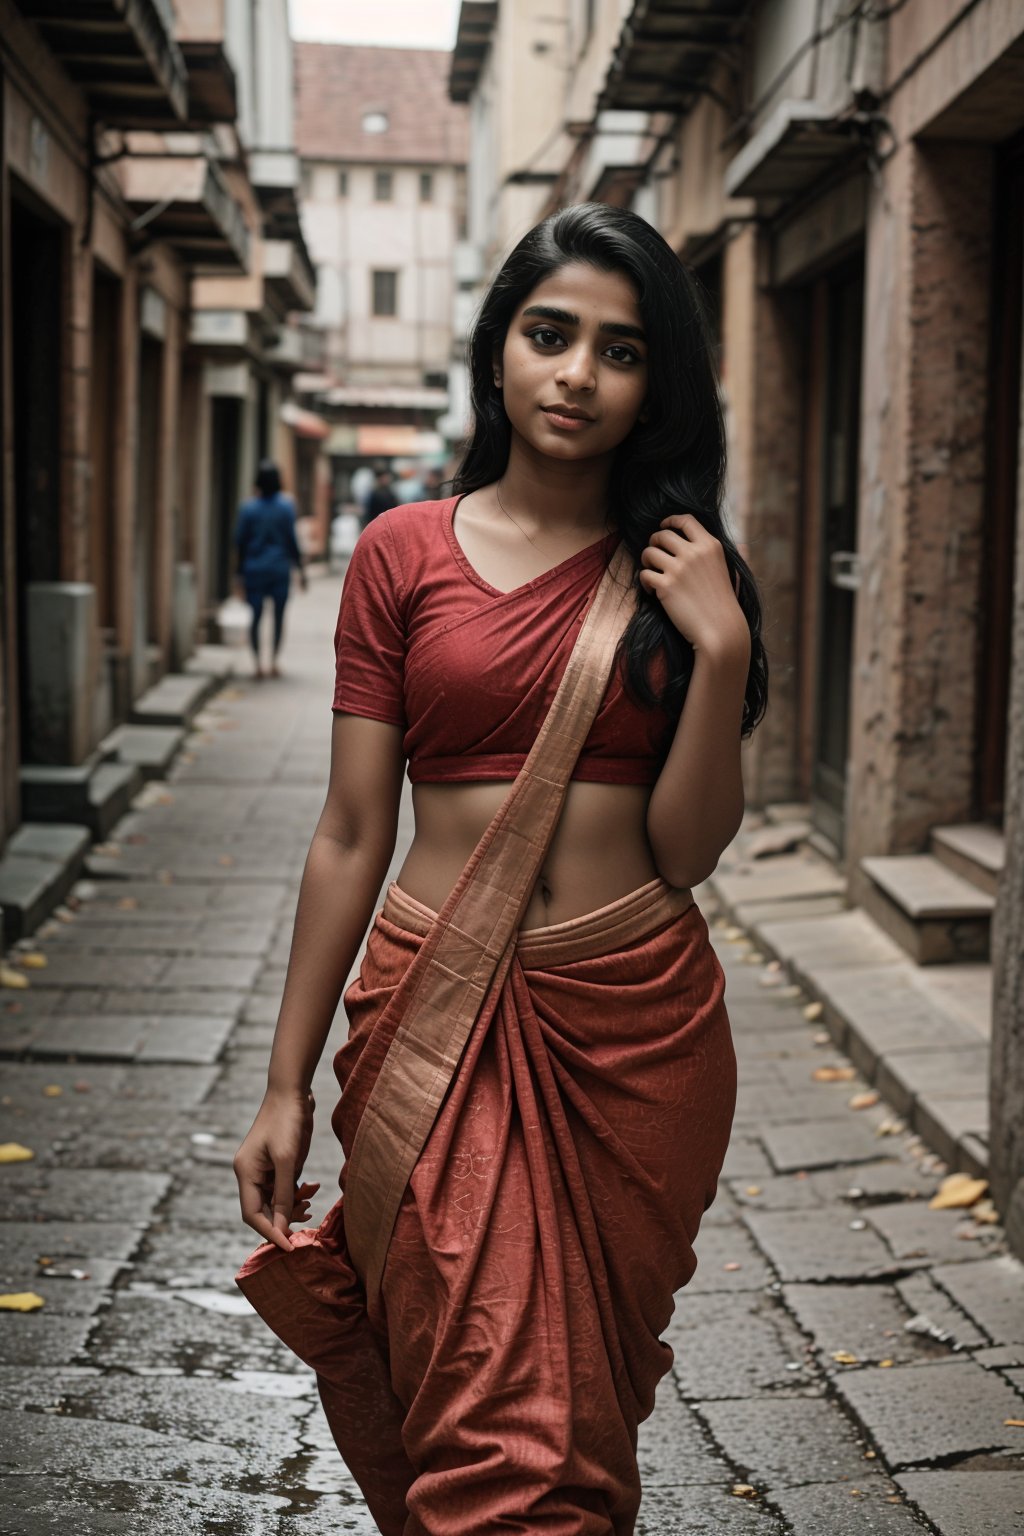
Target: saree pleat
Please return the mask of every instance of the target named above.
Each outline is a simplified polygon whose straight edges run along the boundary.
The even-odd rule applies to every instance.
[[[735,1065],[721,973],[701,914],[688,895],[657,880],[593,913],[558,925],[519,931],[510,969],[482,1009],[398,1209],[378,1298],[369,1303],[345,1248],[344,1195],[315,1231],[295,1232],[293,1253],[263,1243],[235,1277],[254,1307],[293,1351],[316,1371],[321,1399],[336,1442],[384,1536],[478,1536],[517,1532],[564,1536],[630,1536],[641,1498],[636,1459],[637,1425],[652,1411],[657,1383],[672,1363],[662,1338],[677,1292],[696,1267],[692,1245],[724,1159],[735,1099]],[[344,995],[351,1035],[334,1060],[343,1091],[333,1124],[349,1147],[382,1049],[373,1031],[432,924],[433,912],[392,885],[372,927],[359,977]]]

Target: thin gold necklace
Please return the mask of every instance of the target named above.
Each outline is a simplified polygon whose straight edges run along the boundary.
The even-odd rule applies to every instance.
[[[503,513],[517,528],[532,546],[538,549],[539,552],[544,553],[534,539],[529,536],[515,518],[505,508],[500,495],[500,481],[496,481],[495,486],[496,497],[500,509]],[[605,520],[607,526],[607,517]]]
[[[500,495],[499,482],[495,482],[495,488],[498,504],[503,513],[517,528],[532,546],[536,548],[541,552],[540,547],[525,531],[514,517],[505,508]]]

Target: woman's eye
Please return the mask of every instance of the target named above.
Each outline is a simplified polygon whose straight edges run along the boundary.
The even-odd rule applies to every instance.
[[[548,328],[539,328],[529,333],[531,339],[543,346],[548,346],[560,342],[562,339],[558,332]]]
[[[607,349],[609,355],[617,354],[612,359],[617,362],[636,363],[640,361],[639,355],[631,347],[619,344],[617,344]]]

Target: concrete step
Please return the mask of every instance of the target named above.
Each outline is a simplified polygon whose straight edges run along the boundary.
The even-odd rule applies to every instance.
[[[116,758],[104,758],[98,753],[90,757],[85,764],[75,767],[28,765],[20,770],[22,812],[28,822],[63,823],[87,826],[98,840],[104,840],[116,821],[129,810],[133,798],[144,782],[136,765],[120,763]]]
[[[166,675],[132,704],[129,720],[130,724],[147,726],[184,727],[190,725],[204,703],[216,689],[216,680],[208,675],[179,673]]]
[[[101,752],[109,759],[116,759],[119,763],[137,767],[144,780],[164,778],[184,742],[186,733],[182,727],[128,724],[116,728],[101,744]]]
[[[1005,837],[1000,829],[984,823],[945,826],[931,829],[931,852],[947,867],[986,893],[995,897],[1005,860]]]
[[[66,896],[81,872],[91,840],[89,829],[78,825],[25,823],[9,838],[0,860],[0,909],[2,913],[4,942],[9,943],[30,933]]]
[[[864,910],[920,965],[988,959],[993,898],[930,854],[862,858],[861,868],[871,881],[864,894]]]
[[[251,676],[252,665],[248,648],[234,647],[211,643],[198,645],[184,665],[186,674],[213,678],[216,682],[221,683],[234,676]]]
[[[133,799],[143,786],[144,778],[138,764],[113,761],[100,764],[89,781],[89,826],[96,840],[104,842],[117,822],[130,810]]]

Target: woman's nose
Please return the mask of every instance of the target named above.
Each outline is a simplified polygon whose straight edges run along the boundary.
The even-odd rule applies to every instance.
[[[594,388],[595,376],[593,364],[588,352],[582,348],[573,348],[563,353],[559,361],[559,366],[556,376],[556,382],[563,383],[569,388],[576,391]]]

